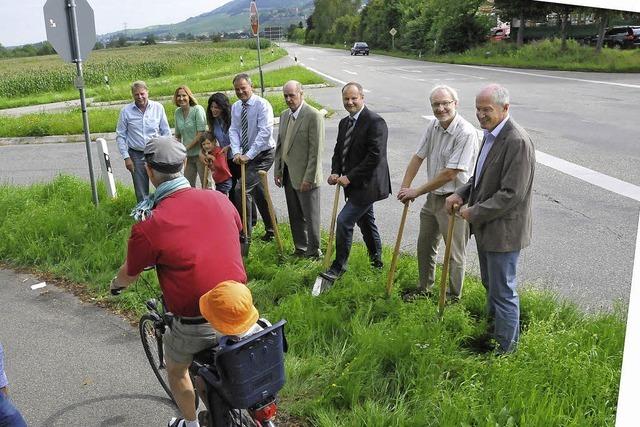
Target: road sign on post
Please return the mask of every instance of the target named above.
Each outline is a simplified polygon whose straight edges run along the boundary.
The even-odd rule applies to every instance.
[[[86,0],[47,0],[43,8],[45,25],[48,40],[64,61],[76,64],[77,74],[74,84],[79,90],[88,163],[94,205],[98,206],[98,197],[93,168],[91,152],[88,116],[86,106],[82,62],[86,59],[96,43],[95,24],[93,10]]]
[[[392,50],[396,49],[395,48],[395,42],[394,44],[395,38],[396,33],[397,35],[397,30],[395,28],[391,28],[391,31],[390,29],[389,33],[392,37]]]
[[[253,35],[257,37],[257,43],[258,65],[259,70],[261,89],[261,96],[264,97],[264,83],[262,70],[261,65],[261,58],[259,28],[259,18],[258,13],[257,6],[255,1],[251,1],[250,6],[250,19],[251,27]]]
[[[69,7],[70,0],[48,0],[43,7],[47,39],[64,61],[72,63],[78,58],[84,61],[95,45],[96,41],[95,23],[93,10],[86,0],[75,0],[76,19],[78,28],[79,40],[79,50],[77,54],[75,53],[73,39],[70,29],[70,24]]]
[[[250,6],[250,21],[251,25],[252,33],[254,36],[258,36],[259,30],[259,20],[258,15],[257,6],[255,1],[251,1]]]

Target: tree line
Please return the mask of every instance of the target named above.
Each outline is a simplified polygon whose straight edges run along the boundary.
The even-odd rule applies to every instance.
[[[628,22],[640,22],[640,14],[551,3],[545,3],[532,0],[495,0],[491,2],[484,0],[370,0],[365,4],[360,0],[314,0],[315,10],[307,19],[303,42],[310,44],[350,44],[356,41],[366,41],[372,48],[392,49],[392,37],[389,32],[394,27],[397,32],[394,42],[394,48],[414,53],[437,54],[462,52],[486,41],[491,28],[496,26],[499,18],[501,22],[545,23],[552,28],[548,31],[541,31],[521,24],[511,36],[519,47],[528,39],[553,37],[561,38],[565,47],[567,38],[580,36],[580,31],[571,28],[572,21],[591,22],[582,29],[582,36],[592,35],[596,31],[600,36],[595,49],[602,49],[602,37],[607,26]],[[299,39],[302,33],[291,28],[290,35]]]

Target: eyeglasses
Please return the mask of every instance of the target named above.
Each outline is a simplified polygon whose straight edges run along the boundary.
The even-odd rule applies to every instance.
[[[447,101],[431,103],[432,108],[435,109],[442,107],[446,108],[447,107],[451,104],[455,102],[454,100],[449,100],[451,101]]]

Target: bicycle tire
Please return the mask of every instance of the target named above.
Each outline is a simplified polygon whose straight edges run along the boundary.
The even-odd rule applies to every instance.
[[[159,382],[171,400],[176,404],[169,386],[168,376],[164,359],[162,343],[162,335],[156,327],[157,321],[153,315],[147,313],[142,316],[139,325],[139,330],[141,339],[145,354],[154,373]]]

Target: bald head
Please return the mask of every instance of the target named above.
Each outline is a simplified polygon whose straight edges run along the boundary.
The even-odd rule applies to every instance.
[[[293,80],[289,80],[283,87],[283,94],[285,101],[293,113],[299,108],[303,101],[303,88],[300,82]]]

